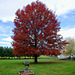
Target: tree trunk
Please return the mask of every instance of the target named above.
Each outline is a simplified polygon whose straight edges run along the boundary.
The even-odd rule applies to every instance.
[[[36,36],[37,38],[36,33],[36,28],[35,30],[35,49],[37,46],[37,41]],[[37,63],[37,55],[33,56],[35,57],[35,59],[34,63]]]
[[[71,53],[70,55],[70,61],[71,59]]]
[[[37,55],[35,55],[35,58],[34,63],[37,63]]]
[[[19,59],[21,58],[19,57],[18,57]]]
[[[31,60],[31,55],[30,58]]]

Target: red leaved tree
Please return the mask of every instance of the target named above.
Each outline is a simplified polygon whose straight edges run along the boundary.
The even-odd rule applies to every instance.
[[[13,48],[13,50],[14,54],[18,56],[18,57],[23,56],[31,56],[35,57],[35,61],[33,62],[37,63],[37,57],[41,55],[54,55],[56,56],[60,54],[61,49],[63,49],[63,48],[66,43],[65,41],[62,41],[62,37],[59,37],[61,36],[56,33],[60,30],[60,25],[54,13],[45,6],[46,5],[39,1],[35,1],[37,2],[32,2],[29,6],[29,4],[21,10],[19,9],[17,10],[15,20],[14,18],[15,27],[13,31],[14,32],[14,36],[11,38],[14,40],[12,44]]]

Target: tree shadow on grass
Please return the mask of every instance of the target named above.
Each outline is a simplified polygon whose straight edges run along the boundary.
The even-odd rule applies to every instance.
[[[44,64],[42,65],[49,64],[64,64],[66,62],[62,61],[38,61],[38,63],[30,62],[30,65],[34,64],[32,65],[40,64]],[[20,62],[14,62],[11,64],[19,65],[23,65],[23,61],[18,61]]]
[[[44,62],[40,62],[36,63],[32,62],[29,64],[35,64],[33,65],[40,64],[45,64],[43,65],[48,64],[61,64],[65,62],[59,61],[46,61]]]

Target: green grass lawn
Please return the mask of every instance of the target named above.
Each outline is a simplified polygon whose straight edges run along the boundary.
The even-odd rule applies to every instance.
[[[59,60],[56,58],[51,58],[50,56],[50,59],[38,59],[38,63],[36,64],[34,64],[34,60],[32,59],[11,59],[13,60],[9,59],[0,60],[0,75],[18,75],[18,71],[24,70],[23,60],[24,61],[30,61],[30,68],[29,66],[30,70],[31,70],[35,72],[35,75],[75,75],[75,61],[69,60]],[[42,55],[41,57],[43,57]]]

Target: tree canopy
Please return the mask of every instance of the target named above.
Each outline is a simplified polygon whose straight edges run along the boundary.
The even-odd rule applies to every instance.
[[[23,56],[34,56],[35,58],[35,62],[37,62],[37,56],[44,55],[54,55],[56,56],[60,54],[61,49],[63,49],[65,44],[67,43],[64,41],[62,41],[62,37],[56,33],[60,30],[60,24],[57,19],[55,13],[47,8],[46,5],[41,2],[37,0],[36,2],[31,2],[33,3],[29,4],[21,10],[19,8],[16,12],[16,16],[14,20],[15,28],[13,29],[14,35],[13,37],[12,35],[12,39],[14,40],[12,44],[13,48],[14,48],[13,50],[14,54],[20,56],[18,57]]]

